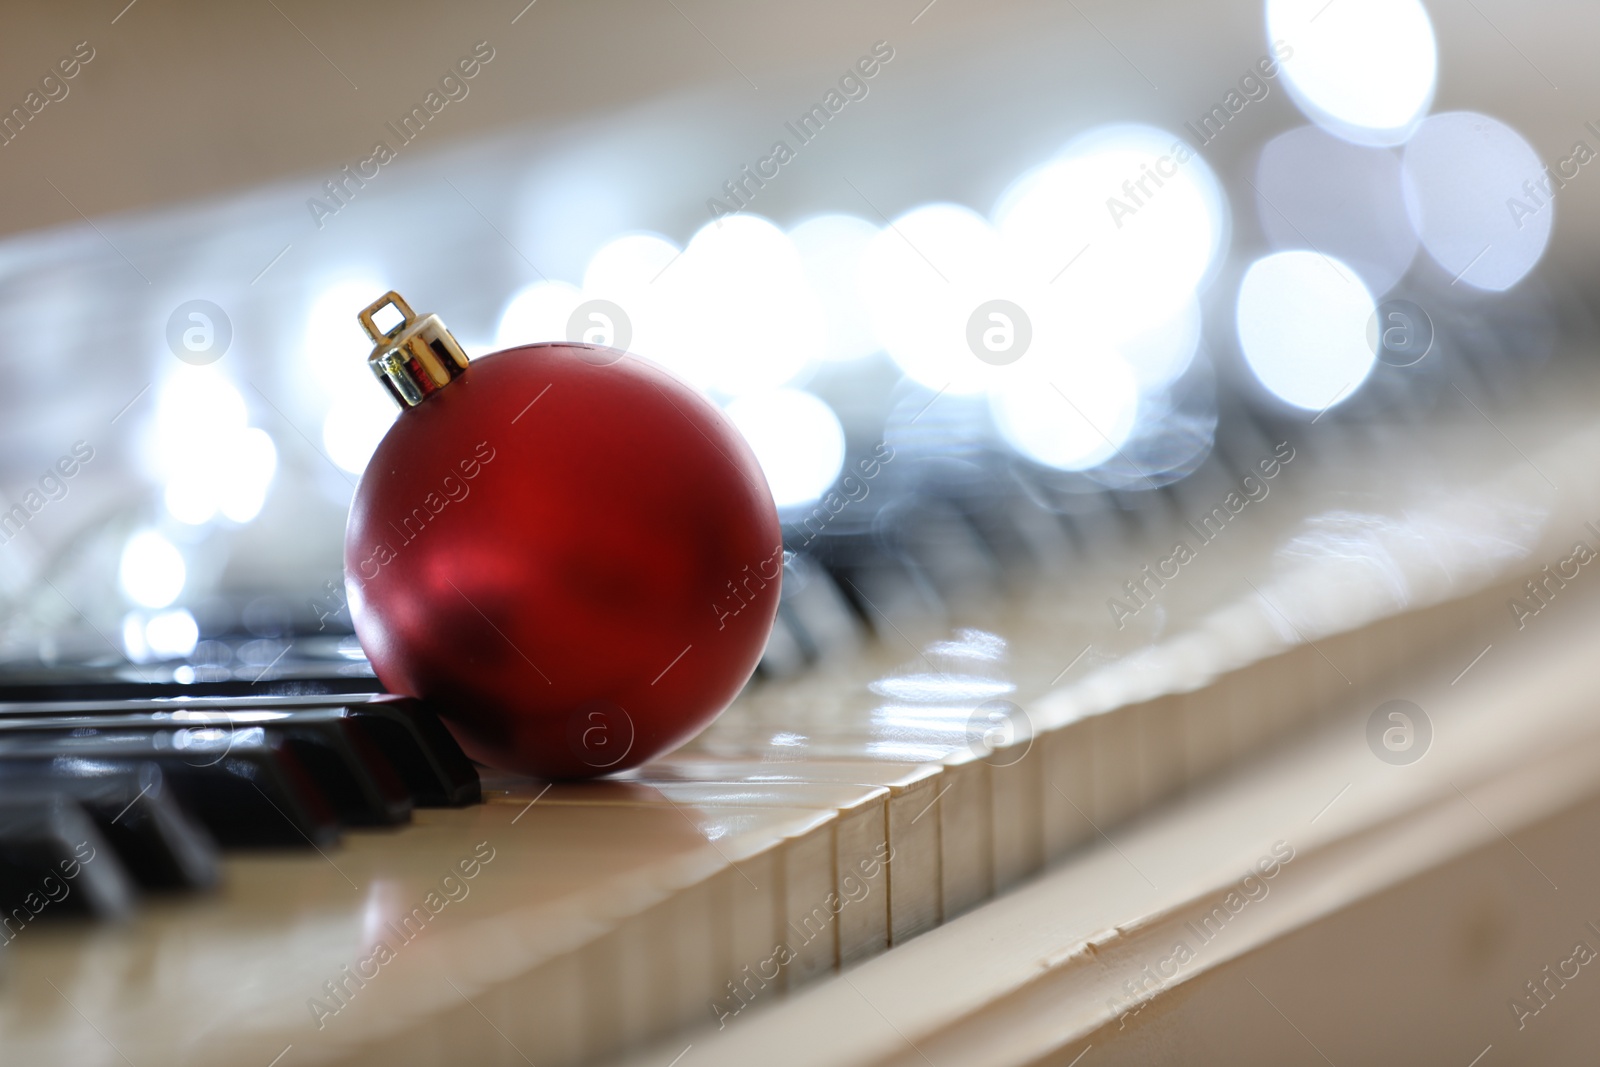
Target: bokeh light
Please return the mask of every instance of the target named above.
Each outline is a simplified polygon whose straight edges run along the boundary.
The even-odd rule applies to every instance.
[[[1365,336],[1376,306],[1370,293],[1349,265],[1318,253],[1300,250],[1271,254],[1250,265],[1241,281],[1237,304],[1237,330],[1244,358],[1263,386],[1283,402],[1303,410],[1322,411],[1351,397],[1368,376],[1377,359]]]
[[[1137,419],[1126,439],[1120,442],[1116,453],[1085,473],[1089,479],[1106,487],[1124,491],[1146,491],[1177,482],[1198,468],[1210,454],[1217,436],[1218,413],[1215,375],[1208,361],[1202,355],[1191,363],[1183,377],[1160,389],[1143,391],[1139,398]]]
[[[1200,343],[1203,322],[1199,301],[1192,298],[1170,316],[1155,321],[1120,343],[1118,349],[1137,379],[1141,392],[1152,392],[1166,387],[1184,374],[1192,364]]]
[[[360,474],[398,412],[365,364],[372,345],[358,323],[356,314],[389,288],[369,275],[346,276],[322,286],[308,313],[301,348],[302,357],[329,403],[321,425],[322,446],[334,463],[347,472]]]
[[[878,233],[878,227],[856,216],[829,214],[810,218],[789,232],[801,259],[809,282],[823,304],[827,331],[819,358],[832,361],[847,361],[870,355],[879,349],[857,283],[861,259],[868,245]]]
[[[1085,470],[1111,458],[1135,428],[1139,404],[1138,379],[1122,358],[1108,348],[1049,366],[1035,364],[1032,370],[1008,378],[990,394],[991,412],[1000,435],[1019,453],[1043,465],[1062,470]]]
[[[1160,321],[1178,312],[1194,297],[1227,237],[1228,217],[1222,191],[1208,165],[1178,136],[1150,126],[1118,125],[1095,129],[1071,142],[1058,158],[1023,175],[1001,199],[994,215],[1009,257],[1031,282],[1041,285],[1048,309],[1039,309],[1037,328],[1041,338],[1095,336],[1115,341],[1141,331],[1152,319]]]
[[[186,609],[157,612],[144,626],[145,643],[152,657],[159,659],[174,659],[188,657],[195,650],[199,634],[197,622],[192,613]]]
[[[364,470],[372,455],[400,412],[383,388],[375,381],[370,381],[366,390],[354,389],[335,398],[324,419],[322,430],[322,443],[330,459],[345,472],[359,474]]]
[[[1406,149],[1404,159],[1408,209],[1426,250],[1454,279],[1481,289],[1497,291],[1510,288],[1530,271],[1542,256],[1552,233],[1555,208],[1539,158],[1526,140],[1510,127],[1490,117],[1472,112],[1451,112],[1432,116],[1422,123]]]
[[[1431,20],[1418,0],[1266,0],[1267,37],[1282,60],[1282,75],[1292,98],[1307,116],[1339,137],[1361,144],[1392,145],[1404,142],[1431,104],[1437,79],[1437,48]]]
[[[721,398],[774,389],[794,381],[813,360],[824,357],[828,334],[826,315],[793,241],[773,223],[757,216],[736,215],[705,225],[681,251],[666,239],[654,234],[625,234],[600,247],[589,260],[581,287],[562,281],[543,281],[525,288],[510,301],[500,319],[495,343],[501,347],[544,341],[584,341],[614,345],[659,363],[698,389]],[[604,318],[588,317],[605,336],[572,332],[573,315],[594,300],[610,303]]]
[[[125,544],[120,558],[119,585],[124,594],[134,603],[147,608],[163,608],[173,603],[181,593],[187,580],[187,569],[182,555],[169,540],[153,529],[134,533]]]
[[[259,514],[277,469],[277,449],[269,433],[250,425],[242,395],[217,367],[179,367],[160,385],[148,445],[152,472],[163,485],[163,499],[170,516],[191,526],[211,522],[218,516],[239,524],[250,522]]]
[[[264,504],[267,492],[277,467],[277,453],[273,440],[264,429],[250,427],[233,436],[218,452],[226,474],[219,477],[217,484],[218,508],[224,517],[235,523],[248,523],[258,515]]]
[[[900,217],[870,240],[860,257],[859,282],[874,336],[907,376],[931,389],[961,395],[983,391],[994,379],[996,368],[978,358],[968,343],[967,328],[970,316],[981,303],[998,297],[1012,300],[1025,308],[1035,303],[1012,275],[998,235],[985,218],[963,206],[941,203],[922,206]]]
[[[1405,273],[1415,256],[1419,241],[1407,213],[1399,158],[1392,150],[1356,145],[1333,136],[1316,126],[1303,126],[1278,135],[1262,149],[1254,182],[1259,219],[1266,237],[1277,250],[1311,247],[1348,263],[1375,294],[1386,293]]]
[[[572,313],[583,300],[582,290],[567,282],[545,280],[534,283],[519,291],[508,303],[500,317],[493,345],[497,350],[534,343],[565,340],[566,327]]]
[[[606,301],[615,307],[599,312],[592,307],[575,335],[563,331],[562,338],[603,342],[668,365],[685,349],[693,353],[692,322],[686,334],[680,329],[670,284],[661,284],[665,271],[677,269],[681,248],[658,235],[635,233],[617,237],[598,250],[588,263],[584,274],[581,302]]]
[[[670,348],[659,355],[648,353],[702,388],[726,396],[773,389],[794,380],[823,347],[827,328],[821,304],[809,283],[797,249],[784,232],[767,219],[736,214],[705,225],[692,237],[679,261],[663,272],[655,284],[664,287],[656,308],[669,317]]]
[[[760,463],[780,511],[815,503],[832,484],[842,469],[845,453],[845,434],[836,414],[821,398],[797,389],[777,389],[741,396],[727,405],[726,414],[747,440]]]
[[[303,364],[327,395],[336,396],[353,387],[370,385],[373,379],[364,362],[373,344],[358,323],[357,314],[390,287],[378,280],[376,272],[343,276],[316,286],[316,296],[308,310],[299,349]]]

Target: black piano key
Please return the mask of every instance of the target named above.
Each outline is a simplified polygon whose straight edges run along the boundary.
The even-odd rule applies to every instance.
[[[226,730],[189,730],[178,744],[163,735],[159,745],[153,736],[136,734],[75,737],[68,735],[0,736],[0,767],[19,767],[66,776],[100,776],[110,772],[137,773],[140,763],[156,762],[179,800],[223,846],[260,847],[330,846],[338,839],[339,825],[329,803],[284,738],[253,728]]]
[[[126,669],[79,666],[70,670],[54,669],[37,670],[30,676],[24,672],[8,671],[0,681],[0,702],[24,702],[74,700],[103,702],[125,699],[176,698],[261,698],[316,699],[342,695],[359,697],[380,691],[381,687],[375,678],[320,675],[316,677],[282,677],[260,681],[240,680],[200,683],[181,683],[174,681],[149,681],[125,676]]]
[[[438,717],[411,698],[384,694],[376,696],[313,695],[309,696],[166,698],[113,701],[83,700],[0,704],[0,725],[9,719],[46,717],[164,715],[176,723],[219,723],[281,725],[287,722],[324,722],[332,714],[360,724],[368,740],[384,755],[417,806],[461,806],[480,802],[481,792],[476,769]]]
[[[476,768],[438,717],[424,708],[414,698],[381,696],[370,700],[346,704],[346,711],[368,726],[376,743],[380,745],[410,790],[417,806],[465,806],[481,802],[481,786]]]
[[[343,713],[343,709],[325,709],[291,715],[266,727],[268,732],[282,732],[322,790],[345,825],[366,826],[396,825],[410,821],[413,802],[402,780],[364,724]]]
[[[117,855],[76,800],[59,794],[40,797],[0,797],[0,940],[10,942],[36,920],[88,916],[107,918],[122,917],[133,908],[134,886]]]
[[[348,825],[392,825],[409,821],[412,801],[390,762],[370,736],[367,727],[338,708],[319,708],[275,715],[263,722],[244,726],[226,712],[142,713],[115,715],[72,714],[0,717],[0,738],[101,737],[112,743],[159,748],[180,748],[198,737],[221,733],[241,731],[264,731],[268,739],[280,739],[294,752],[328,800],[341,821]]]
[[[100,776],[54,774],[40,767],[0,765],[0,796],[9,799],[62,795],[75,799],[91,818],[142,890],[208,889],[220,881],[220,863],[216,846],[210,835],[180,807],[157,764],[145,762],[130,773],[110,773]]]

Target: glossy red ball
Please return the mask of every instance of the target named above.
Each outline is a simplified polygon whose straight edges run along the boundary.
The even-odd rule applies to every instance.
[[[735,697],[755,669],[775,618],[782,565],[781,532],[772,496],[756,459],[739,433],[714,405],[654,364],[612,350],[577,344],[536,344],[475,358],[461,376],[399,417],[372,457],[355,494],[346,534],[345,562],[355,630],[380,680],[389,691],[420,697],[439,711],[470,757],[488,765],[549,778],[581,778],[628,769],[677,747],[707,725]]]

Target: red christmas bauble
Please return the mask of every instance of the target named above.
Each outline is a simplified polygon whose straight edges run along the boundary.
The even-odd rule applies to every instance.
[[[360,478],[346,532],[345,563],[355,629],[379,679],[388,690],[421,698],[437,709],[471,758],[492,766],[549,778],[578,778],[622,771],[669,751],[705,727],[738,694],[760,659],[776,613],[783,555],[777,511],[762,472],[747,443],[713,404],[650,362],[610,349],[580,344],[532,344],[468,361],[435,316],[418,317],[392,292],[360,316],[379,344],[368,362],[404,408]],[[405,320],[385,334],[370,323],[373,312],[392,303]]]

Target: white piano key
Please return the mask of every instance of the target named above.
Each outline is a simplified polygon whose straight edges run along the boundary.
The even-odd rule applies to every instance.
[[[789,841],[783,851],[783,913],[782,943],[785,948],[783,974],[785,988],[792,990],[838,968],[838,928],[826,903],[837,885],[834,859],[836,848],[833,836],[834,821],[830,821],[826,834],[815,834]]]
[[[1139,751],[1141,728],[1137,717],[1113,711],[1095,715],[1088,720],[1093,767],[1092,782],[1092,810],[1087,813],[1100,829],[1116,825],[1139,809]]]
[[[938,924],[940,911],[939,854],[940,841],[938,817],[931,812],[942,781],[942,768],[938,764],[892,763],[864,760],[806,760],[771,762],[755,759],[719,759],[679,754],[652,763],[646,771],[657,780],[678,777],[691,781],[754,782],[851,783],[862,786],[887,788],[887,859],[883,869],[868,881],[875,891],[887,892],[890,944],[898,944]]]
[[[1047,864],[1057,860],[1096,837],[1089,813],[1093,805],[1093,765],[1092,720],[1079,720],[1044,731],[1036,742],[1041,760],[1042,833],[1044,857]]]
[[[1043,760],[1040,751],[1041,741],[1030,728],[1025,738],[990,752],[983,759],[990,766],[994,892],[1001,892],[1039,871],[1044,863],[1043,794]]]
[[[1180,697],[1170,695],[1157,698],[1125,710],[1136,718],[1138,726],[1138,776],[1140,809],[1147,809],[1160,803],[1183,789],[1187,781],[1187,770],[1185,754],[1184,703]]]
[[[947,758],[937,800],[930,814],[938,816],[940,832],[942,920],[947,921],[992,896],[994,881],[994,846],[993,788],[990,781],[989,766],[974,754],[964,750]]]
[[[888,848],[887,789],[874,802],[857,805],[854,809],[842,812],[836,826],[836,878],[834,894],[838,902],[837,921],[840,966],[847,966],[886,951],[889,945],[889,903],[886,888],[887,870],[884,864]]]

